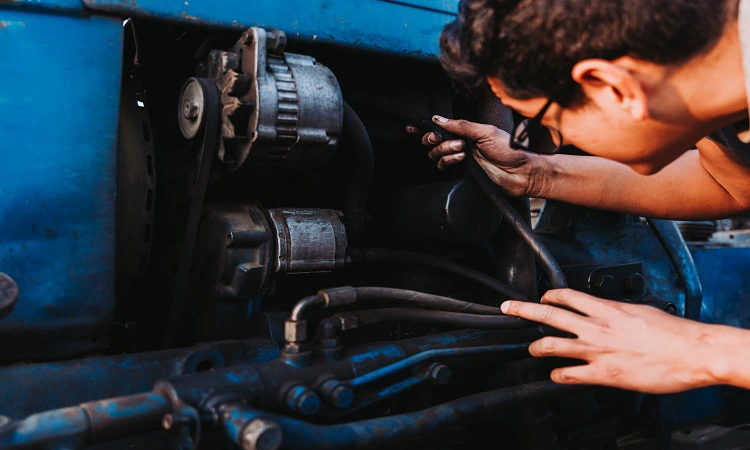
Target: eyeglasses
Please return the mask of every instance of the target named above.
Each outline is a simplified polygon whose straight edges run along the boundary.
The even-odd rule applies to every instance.
[[[532,150],[539,153],[555,153],[560,149],[563,143],[563,138],[561,132],[556,129],[542,125],[541,121],[544,115],[553,103],[566,102],[572,90],[570,82],[566,82],[557,89],[537,114],[532,119],[525,119],[515,124],[511,137],[510,146],[515,149],[528,151]],[[557,139],[553,139],[553,133]]]

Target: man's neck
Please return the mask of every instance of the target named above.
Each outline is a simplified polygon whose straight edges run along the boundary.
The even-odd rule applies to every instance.
[[[742,55],[737,25],[737,21],[733,20],[727,27],[719,41],[711,50],[674,70],[670,77],[674,86],[678,89],[688,109],[687,113],[709,132],[748,117],[748,106],[744,72],[742,62]]]

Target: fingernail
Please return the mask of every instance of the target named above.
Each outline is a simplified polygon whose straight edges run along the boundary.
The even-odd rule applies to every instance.
[[[454,156],[454,160],[457,161],[462,161],[464,159],[465,155],[465,153],[459,153]]]
[[[436,144],[440,141],[439,140],[435,134],[436,133],[430,133],[427,139],[428,143],[432,144]]]
[[[509,308],[509,302],[505,302],[501,304],[500,308],[503,313],[507,313],[507,312]]]
[[[434,121],[438,123],[444,123],[448,122],[448,119],[438,115],[435,115],[432,117],[433,121]]]
[[[452,141],[450,145],[451,148],[455,150],[460,150],[463,148],[464,144],[464,142],[462,141]]]

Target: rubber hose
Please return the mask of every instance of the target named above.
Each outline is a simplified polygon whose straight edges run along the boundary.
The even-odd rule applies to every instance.
[[[475,282],[496,292],[509,299],[529,301],[523,294],[497,279],[472,268],[447,260],[430,255],[411,251],[396,249],[372,248],[364,248],[366,249],[349,250],[355,262],[354,256],[359,250],[363,262],[402,261],[421,265],[454,274]]]
[[[388,301],[432,309],[450,312],[459,312],[467,314],[494,315],[503,315],[498,307],[478,304],[441,296],[420,292],[394,288],[378,287],[358,287],[353,289],[355,289],[357,297],[357,303],[363,302],[380,301]]]
[[[534,234],[532,229],[520,216],[510,204],[502,191],[487,175],[477,161],[473,158],[471,148],[465,151],[470,156],[465,159],[464,166],[471,177],[494,205],[504,218],[529,246],[549,278],[553,288],[567,288],[567,282],[560,266],[546,247]]]
[[[350,138],[354,157],[354,165],[344,212],[350,219],[362,222],[367,209],[368,199],[373,185],[374,173],[374,159],[372,142],[364,125],[357,114],[348,104],[344,102],[343,134]]]

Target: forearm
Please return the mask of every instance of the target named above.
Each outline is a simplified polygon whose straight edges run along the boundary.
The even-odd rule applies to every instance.
[[[750,390],[750,344],[750,331],[743,329],[726,326],[712,325],[706,325],[706,334],[702,335],[699,340],[705,343],[706,360],[699,363],[705,364],[708,360],[707,368],[712,384],[719,384],[730,385]]]
[[[560,155],[540,155],[546,176],[540,177],[546,181],[536,188],[540,197],[601,209],[657,218],[684,219],[697,219],[727,217],[743,211],[747,208],[735,199],[703,166],[697,151],[689,151],[656,174],[648,176],[640,175],[626,166],[606,159],[586,156]]]

